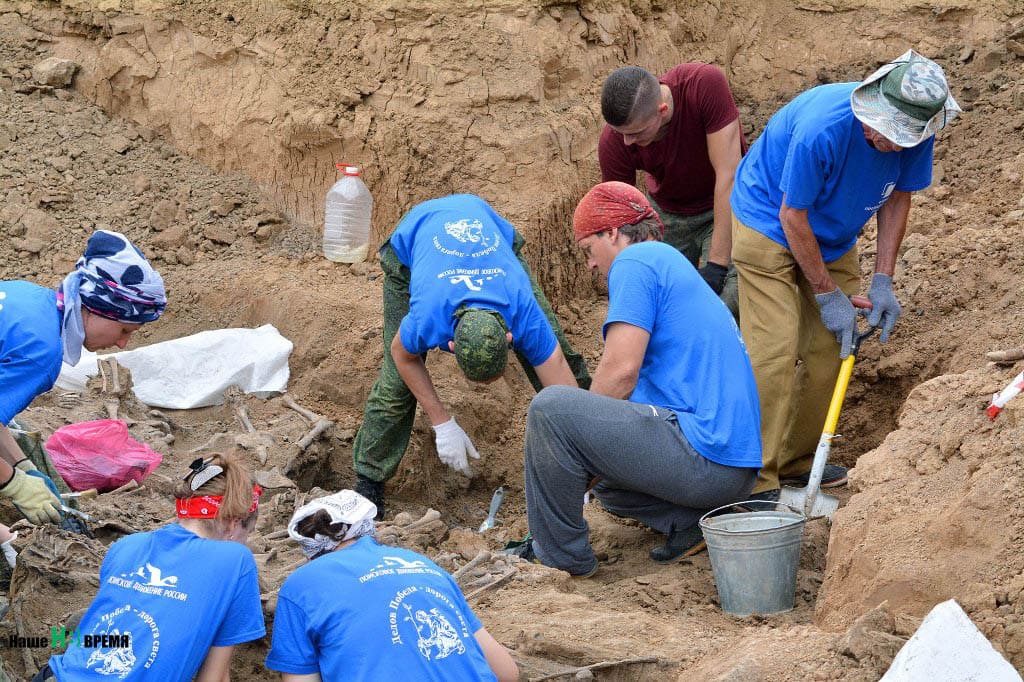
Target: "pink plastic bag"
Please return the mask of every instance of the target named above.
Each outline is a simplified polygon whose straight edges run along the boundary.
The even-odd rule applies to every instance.
[[[160,464],[162,456],[146,445],[137,441],[129,436],[126,423],[118,420],[97,420],[72,424],[60,428],[47,440],[45,445],[57,470],[70,488],[75,491],[95,488],[102,493],[122,486],[131,480],[140,482]]]

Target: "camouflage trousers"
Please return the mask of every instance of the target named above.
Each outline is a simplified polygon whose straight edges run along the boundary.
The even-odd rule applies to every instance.
[[[406,451],[412,431],[417,403],[414,396],[400,377],[389,350],[402,320],[409,311],[411,274],[409,269],[399,261],[389,242],[385,242],[380,251],[380,263],[384,273],[383,294],[383,334],[384,350],[381,368],[367,400],[362,424],[355,438],[353,450],[354,470],[359,475],[375,481],[385,481],[393,477]],[[560,347],[580,387],[590,388],[590,376],[583,358],[570,345],[545,295],[537,283],[521,253],[525,241],[516,231],[513,243],[513,249],[530,279],[534,296],[551,325]],[[532,365],[518,350],[514,352],[533,387],[538,391],[543,387]]]
[[[664,241],[678,250],[696,267],[706,264],[710,248],[713,229],[713,210],[690,217],[665,211],[658,206],[649,194],[648,199],[659,215],[665,227]],[[730,261],[724,287],[719,297],[738,321],[739,315],[737,276],[734,264]]]

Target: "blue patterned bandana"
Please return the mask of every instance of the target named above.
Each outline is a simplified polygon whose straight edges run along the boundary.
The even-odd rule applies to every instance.
[[[59,299],[63,305],[63,320],[62,337],[64,349],[64,361],[72,365],[77,364],[85,338],[81,312],[81,306],[102,317],[129,324],[141,324],[158,319],[166,307],[166,296],[163,281],[144,256],[123,234],[98,229],[89,238],[85,252],[76,264],[76,270],[68,275],[62,282]]]

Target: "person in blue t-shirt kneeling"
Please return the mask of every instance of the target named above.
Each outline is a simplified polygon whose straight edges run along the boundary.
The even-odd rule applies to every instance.
[[[518,680],[518,669],[509,652],[489,634],[472,611],[452,577],[426,557],[411,551],[379,544],[373,539],[376,505],[354,491],[346,490],[315,500],[296,510],[288,526],[289,535],[296,540],[310,561],[287,578],[280,589],[274,619],[272,644],[266,660],[267,668],[281,672],[284,682],[329,682],[344,680],[414,680],[459,681],[496,680],[507,682]]]
[[[880,342],[886,342],[902,310],[893,291],[893,276],[911,205],[911,193],[927,188],[931,182],[934,134],[955,118],[960,109],[950,94],[942,68],[911,49],[860,83],[826,84],[804,92],[775,114],[739,166],[731,198],[734,226],[732,257],[738,273],[741,330],[749,351],[761,398],[764,464],[753,492],[756,499],[779,500],[781,479],[806,486],[815,448],[825,420],[841,360],[849,355],[858,316],[849,296],[859,291],[861,277],[856,241],[865,223],[877,215],[877,251],[869,295],[872,306],[867,322],[881,328]],[[820,486],[837,487],[848,481],[845,467],[827,464]]]
[[[453,353],[462,372],[472,381],[490,383],[502,376],[512,350],[536,390],[555,384],[589,386],[590,378],[583,358],[571,348],[547,300],[531,273],[521,252],[525,239],[480,196],[457,194],[424,202],[409,210],[379,252],[383,273],[383,328],[384,354],[379,375],[368,397],[363,420],[353,444],[354,469],[357,475],[356,491],[375,503],[379,517],[384,517],[384,483],[394,475],[408,446],[418,402],[433,426],[438,459],[456,471],[470,475],[468,460],[479,456],[469,436],[448,412],[436,391],[423,360],[431,348]]]
[[[609,303],[604,328],[605,347],[589,391],[566,386],[547,387],[534,398],[528,412],[525,443],[525,488],[531,540],[513,552],[578,576],[588,576],[598,568],[583,515],[583,495],[590,486],[601,505],[613,514],[636,519],[668,537],[665,545],[650,552],[655,561],[670,561],[704,547],[698,518],[712,508],[743,499],[753,486],[761,460],[758,399],[750,363],[732,315],[684,256],[661,240],[663,225],[643,194],[629,184],[608,181],[591,189],[576,208],[573,221],[576,241],[586,255],[589,268],[607,276]]]
[[[100,643],[95,646],[69,646],[64,654],[54,656],[32,682],[95,680],[112,674],[120,680],[223,682],[229,675],[233,646],[264,637],[265,629],[254,556],[244,543],[256,523],[260,490],[236,455],[216,454],[195,460],[175,491],[177,522],[150,532],[133,534],[119,540],[108,549],[100,570],[100,589],[74,632]]]

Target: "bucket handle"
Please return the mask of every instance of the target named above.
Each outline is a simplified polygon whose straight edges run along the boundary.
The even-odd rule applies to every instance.
[[[721,513],[725,510],[730,510],[737,507],[742,507],[752,505],[758,505],[769,506],[771,507],[760,511],[774,511],[778,507],[783,507],[787,508],[794,513],[802,517],[802,521],[806,521],[807,517],[803,513],[803,511],[789,504],[778,501],[772,501],[751,499],[746,501],[735,502],[720,506],[702,515],[698,521],[698,525],[704,524],[705,520]]]

